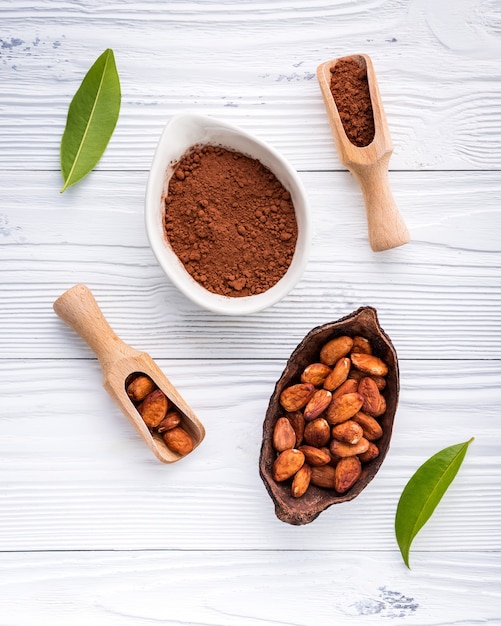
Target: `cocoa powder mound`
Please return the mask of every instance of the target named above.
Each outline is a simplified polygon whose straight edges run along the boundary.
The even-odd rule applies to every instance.
[[[168,242],[191,276],[210,292],[232,297],[239,297],[263,293],[278,282],[290,266],[297,242],[297,223],[290,195],[273,173],[259,162],[240,153],[216,146],[192,147],[177,163],[169,183],[165,204],[164,227]]]
[[[350,57],[346,57],[337,61],[331,71],[330,89],[338,110],[343,127],[348,138],[355,146],[362,147],[369,145],[374,138],[375,130],[372,105],[369,88],[366,68],[359,65],[356,60]]]

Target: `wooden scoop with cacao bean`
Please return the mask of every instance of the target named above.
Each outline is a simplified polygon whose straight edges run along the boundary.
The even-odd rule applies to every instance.
[[[368,55],[360,54],[332,60],[322,63],[317,70],[317,74],[332,133],[341,163],[349,169],[360,185],[366,206],[370,245],[374,251],[381,251],[402,245],[410,241],[409,233],[396,205],[388,182],[388,166],[393,146],[372,62]],[[372,119],[367,120],[374,127],[369,141],[358,143],[349,138],[351,128],[361,124],[365,120],[350,121],[352,117],[360,116],[359,102],[350,102],[343,97],[343,106],[338,106],[331,87],[332,77],[338,63],[351,63],[356,74],[359,69],[366,77],[365,85],[369,91],[368,98],[372,107]],[[353,87],[355,94],[358,89],[361,99],[364,92],[362,84],[357,89]],[[340,89],[340,98],[346,95],[346,90]],[[368,118],[371,114],[369,106],[367,113]]]
[[[157,458],[164,463],[171,463],[179,460],[200,444],[205,435],[205,429],[193,412],[164,374],[148,354],[139,351],[126,344],[117,336],[109,325],[90,290],[84,285],[76,285],[61,295],[54,303],[53,307],[58,316],[82,337],[99,359],[103,374],[103,386],[114,400]]]

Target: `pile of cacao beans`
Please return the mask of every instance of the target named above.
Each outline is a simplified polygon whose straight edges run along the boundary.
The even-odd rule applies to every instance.
[[[186,456],[193,450],[194,444],[192,437],[182,426],[183,417],[181,413],[169,400],[162,390],[158,388],[154,381],[147,374],[138,373],[128,379],[126,387],[127,394],[150,431],[161,435],[165,443],[170,450],[182,456]]]
[[[274,481],[283,482],[291,479],[291,493],[296,498],[303,496],[311,484],[326,489],[332,489],[341,494],[347,492],[360,478],[364,464],[369,463],[379,455],[378,441],[383,435],[380,419],[386,411],[386,403],[383,391],[386,386],[387,365],[374,354],[369,340],[364,337],[343,335],[326,342],[320,350],[318,361],[310,364],[302,371],[300,381],[285,388],[280,395],[280,403],[285,413],[277,419],[273,432],[273,446],[277,453],[273,468]]]

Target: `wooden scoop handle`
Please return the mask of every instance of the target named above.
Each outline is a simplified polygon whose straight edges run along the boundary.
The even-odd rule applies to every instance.
[[[140,355],[139,352],[126,344],[117,336],[106,320],[92,293],[85,285],[79,284],[71,288],[64,293],[54,302],[53,307],[56,314],[81,336],[98,358],[102,365],[123,358]]]
[[[363,195],[366,209],[369,239],[372,250],[377,252],[403,245],[410,241],[410,235],[403,219],[396,205],[388,180],[388,160],[383,159],[373,165],[360,167],[350,167],[351,171],[358,181]]]
[[[322,63],[316,70],[329,121],[340,160],[350,171],[360,184],[366,207],[370,245],[374,251],[380,251],[399,246],[410,241],[409,233],[393,199],[388,180],[388,166],[393,146],[380,95],[375,72],[371,59],[367,54],[349,56],[361,67],[366,69],[374,120],[375,131],[373,140],[368,146],[360,147],[351,142],[346,133],[330,87],[332,71],[340,59],[335,59]]]

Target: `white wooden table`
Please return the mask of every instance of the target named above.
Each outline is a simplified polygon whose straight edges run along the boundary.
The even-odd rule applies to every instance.
[[[0,626],[194,624],[206,626],[390,624],[394,625],[501,624],[501,454],[500,379],[501,148],[500,13],[496,0],[365,0],[147,1],[10,0],[0,5],[0,379]],[[225,318],[197,308],[168,283],[149,249],[143,225],[143,200],[150,162],[162,128],[175,112],[198,112],[236,123],[281,150],[299,172],[310,198],[314,222],[314,244],[305,277],[285,300],[263,313],[241,318]],[[312,327],[338,318],[367,303],[377,308],[382,326],[392,338],[400,358],[401,393],[391,450],[377,477],[355,501],[328,509],[310,526],[293,527],[278,521],[258,473],[261,428],[269,397],[291,351]],[[88,284],[116,332],[130,344],[151,354],[207,426],[206,440],[194,454],[171,467],[158,463],[102,388],[100,367],[86,344],[54,315],[52,302],[76,282]],[[385,253],[370,252],[361,192],[337,159],[315,74],[319,62],[360,51],[372,56],[395,146],[390,177],[396,200],[411,232],[411,244]],[[109,46],[114,49],[123,92],[120,120],[103,159],[88,178],[60,196],[59,145],[69,103],[91,63]],[[475,440],[453,485],[411,549],[411,572],[403,565],[394,536],[394,515],[400,493],[415,469],[434,452],[474,436]]]

